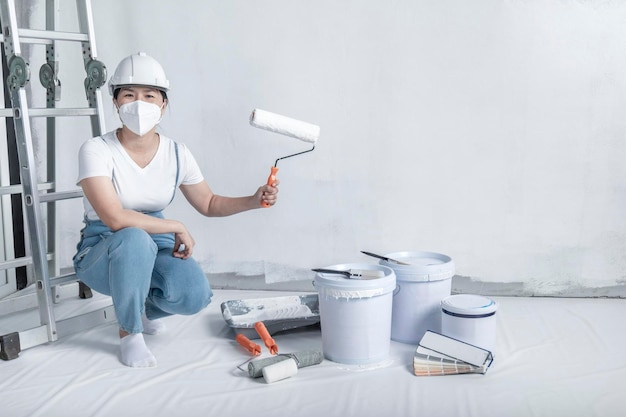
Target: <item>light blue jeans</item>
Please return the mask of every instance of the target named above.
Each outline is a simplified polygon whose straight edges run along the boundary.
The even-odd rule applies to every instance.
[[[156,319],[175,314],[189,315],[197,313],[208,305],[213,294],[206,276],[193,258],[183,260],[173,256],[174,234],[149,234],[140,228],[130,227],[114,232],[100,221],[92,221],[85,219],[86,226],[81,230],[81,236],[74,259],[74,265],[77,277],[95,291],[112,297],[113,303],[120,329],[129,333],[141,333],[143,329],[141,316],[144,311],[149,319]],[[161,212],[147,214],[163,218]]]

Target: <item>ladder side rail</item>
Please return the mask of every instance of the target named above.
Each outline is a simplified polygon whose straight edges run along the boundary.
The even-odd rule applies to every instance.
[[[59,64],[57,46],[57,42],[54,40],[46,46],[46,61],[40,69],[39,74],[40,82],[46,90],[46,108],[55,108],[57,103],[60,99],[61,87],[58,77]],[[60,264],[56,249],[61,247],[60,239],[58,212],[55,200],[51,199],[46,206],[47,212],[47,252],[55,254],[49,263],[49,275],[56,276],[60,274]],[[46,120],[46,181],[55,184],[51,193],[57,192],[56,160],[57,156],[56,147],[56,118],[49,116]],[[46,0],[46,30],[52,32],[58,28],[58,0]],[[41,196],[51,197],[46,194]],[[45,201],[42,197],[41,203]]]
[[[99,136],[104,133],[105,125],[102,94],[100,87],[104,85],[107,77],[107,73],[105,65],[97,59],[97,52],[95,40],[95,31],[93,21],[93,14],[91,0],[76,0],[78,14],[79,26],[81,33],[87,34],[88,39],[82,43],[83,57],[86,72],[86,76],[84,85],[88,103],[90,108],[96,109],[95,114],[91,116],[92,137]]]
[[[8,130],[3,122],[0,128],[0,164],[0,249],[0,259],[5,260],[13,258],[15,254],[15,246],[14,239],[13,214],[11,200],[11,196],[1,192],[6,187],[10,187],[9,155],[8,144]],[[0,272],[0,298],[17,291],[17,284],[16,271],[12,269],[10,270],[4,270]]]
[[[0,3],[0,19],[2,24],[4,37],[4,47],[9,65],[9,71],[6,87],[9,91],[13,110],[13,120],[16,133],[18,153],[23,190],[23,201],[26,213],[27,225],[35,275],[35,280],[41,325],[46,326],[48,341],[57,341],[56,323],[51,302],[51,291],[44,237],[43,222],[37,182],[37,167],[32,144],[31,130],[25,86],[29,79],[29,70],[28,65],[21,55],[21,49],[15,6],[15,2],[6,0]]]

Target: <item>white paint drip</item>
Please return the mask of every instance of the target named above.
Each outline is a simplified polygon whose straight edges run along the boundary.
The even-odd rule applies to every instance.
[[[234,301],[230,303],[230,309],[225,310],[224,315],[226,320],[230,320],[232,324],[237,327],[248,327],[259,321],[263,321],[287,319],[302,318],[316,316],[318,313],[314,313],[308,305],[303,304],[300,296],[283,296],[285,297],[264,298]],[[236,314],[239,310],[243,314]]]
[[[259,321],[274,320],[309,317],[314,316],[314,314],[308,306],[302,304],[298,305],[294,305],[281,307],[256,309],[242,315],[234,316],[232,320],[234,325],[240,325],[253,324]]]
[[[384,294],[389,291],[387,291],[383,288],[378,288],[362,290],[350,290],[340,289],[318,288],[319,293],[320,297],[329,297],[339,299],[356,299],[369,298],[379,296]]]

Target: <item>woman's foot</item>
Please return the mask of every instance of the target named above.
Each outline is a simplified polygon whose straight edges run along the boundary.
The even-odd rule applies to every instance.
[[[146,314],[144,312],[141,317],[143,329],[143,334],[155,335],[160,334],[165,332],[166,328],[165,324],[162,319],[151,320],[147,318]]]
[[[135,333],[133,334],[128,334],[120,339],[120,359],[123,364],[130,367],[153,367],[157,365],[156,359],[146,345],[142,333]]]

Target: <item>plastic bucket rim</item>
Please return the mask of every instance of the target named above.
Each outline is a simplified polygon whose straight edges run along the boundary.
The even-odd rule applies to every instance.
[[[394,291],[396,287],[396,275],[393,269],[382,265],[353,263],[339,264],[329,266],[324,268],[344,271],[352,269],[381,270],[385,273],[384,277],[372,279],[352,279],[344,276],[324,273],[316,273],[314,280],[314,286],[334,290],[338,290],[346,293],[364,291],[374,291],[378,289],[382,290],[382,294],[377,294],[380,295]]]
[[[484,296],[473,294],[453,294],[442,299],[441,304],[442,312],[449,315],[459,317],[472,318],[488,317],[496,314],[498,306],[496,301],[490,298]],[[482,301],[482,305],[478,303],[469,305],[468,304],[462,305],[454,302],[457,300],[469,300]]]
[[[381,259],[378,264],[394,269],[397,281],[412,282],[425,282],[445,280],[452,278],[455,274],[455,267],[454,262],[450,256],[441,253],[426,251],[404,251],[388,253],[383,256],[402,261],[403,258],[435,258],[443,261],[442,263],[430,265],[403,265]]]

